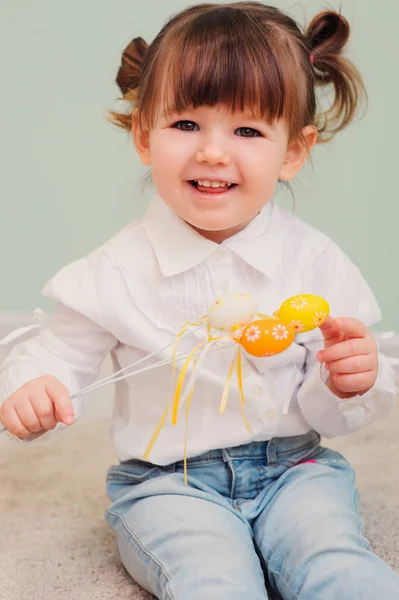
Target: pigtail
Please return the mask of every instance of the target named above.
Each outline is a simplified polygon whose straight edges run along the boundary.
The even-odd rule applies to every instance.
[[[330,108],[318,114],[317,121],[320,142],[328,142],[337,133],[343,129],[354,119],[363,98],[367,100],[367,95],[361,75],[351,61],[343,56],[342,52],[348,40],[350,33],[350,27],[348,22],[341,14],[331,11],[325,11],[314,17],[305,34],[313,68],[316,87],[332,85],[334,92],[334,98]]]
[[[148,46],[144,40],[140,37],[132,40],[123,52],[121,64],[116,77],[116,82],[122,93],[125,97],[129,91],[137,89],[139,84],[141,67],[144,54]]]
[[[123,52],[121,62],[116,78],[116,82],[123,95],[123,100],[129,102],[129,112],[126,114],[110,111],[110,121],[114,124],[126,130],[130,131],[132,127],[132,109],[137,100],[142,64],[144,55],[148,47],[147,43],[140,37],[132,40]]]

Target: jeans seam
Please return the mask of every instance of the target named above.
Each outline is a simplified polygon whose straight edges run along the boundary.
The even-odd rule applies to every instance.
[[[319,444],[309,443],[308,443],[298,447],[294,447],[287,450],[283,450],[279,451],[277,448],[277,459],[282,456],[294,454],[301,452],[303,452],[306,450],[311,451],[315,449],[319,446]]]
[[[236,488],[237,479],[235,470],[233,460],[230,456],[227,450],[223,450],[223,457],[228,466],[230,470],[231,476],[231,483],[230,498],[233,502],[235,500],[234,499]],[[235,506],[235,501],[234,504]]]
[[[268,466],[275,466],[277,463],[277,438],[272,438],[269,442],[269,443],[266,450],[266,458]]]
[[[369,542],[364,533],[364,525],[362,517],[360,513],[359,506],[359,492],[357,488],[355,488],[355,496],[354,500],[355,504],[355,511],[359,519],[360,523],[358,529],[358,535],[360,535],[365,541],[365,545],[361,548],[368,550],[372,550]]]
[[[155,557],[152,553],[145,549],[134,533],[131,531],[123,517],[119,514],[109,509],[108,508],[108,513],[119,519],[125,529],[137,545],[142,554],[151,561],[159,568],[167,582],[166,585],[165,590],[169,599],[170,600],[174,600],[174,599],[170,591],[170,584],[171,580],[169,576],[166,572],[163,564],[158,560]]]
[[[130,474],[126,472],[120,471],[114,471],[107,476],[107,481],[127,481],[135,483],[141,483],[148,479],[150,479],[158,476],[162,473],[158,467],[156,467],[141,475]]]
[[[296,600],[306,600],[306,598],[300,597],[302,596],[296,594],[284,580],[281,576],[281,575],[277,573],[272,569],[271,570],[268,566],[268,571],[273,574],[273,576],[281,582],[288,590]],[[311,600],[323,600],[323,598],[317,592],[315,596],[312,592],[312,596]]]
[[[191,458],[187,460],[187,466],[189,467],[206,465],[208,466],[209,464],[223,462],[222,454],[220,457],[206,458],[191,459]],[[178,460],[175,464],[179,467],[183,467],[184,463],[185,462]]]

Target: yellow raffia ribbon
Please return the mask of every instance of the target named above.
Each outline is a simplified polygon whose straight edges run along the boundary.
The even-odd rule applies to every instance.
[[[176,387],[172,412],[172,424],[176,426],[177,422],[178,410],[181,396],[182,388],[187,371],[189,366],[195,355],[200,349],[204,347],[208,347],[215,342],[226,338],[226,336],[218,336],[214,337],[210,337],[205,341],[202,342],[195,347],[187,358],[179,376]]]
[[[237,353],[237,376],[239,392],[240,392],[241,408],[243,418],[246,429],[248,433],[251,433],[251,430],[249,426],[246,418],[244,405],[245,403],[245,398],[243,386],[242,367],[242,351],[240,346],[238,346]]]
[[[199,361],[204,358],[204,357],[214,342],[221,338],[209,338],[208,341],[210,343],[204,343],[204,346],[198,355],[195,359],[193,367],[193,382],[186,401],[186,424],[185,428],[184,449],[184,481],[187,485],[187,448],[188,434],[189,416],[189,412],[194,392],[195,385],[196,381],[196,377],[195,370]]]
[[[231,363],[229,370],[222,397],[220,408],[220,413],[223,414],[226,408],[229,391],[231,384],[232,379],[235,369],[237,374],[237,379],[240,396],[241,406],[241,410],[245,426],[249,434],[251,431],[246,418],[244,406],[245,402],[245,399],[243,387],[242,366],[242,354],[241,347],[238,345],[235,355]]]
[[[176,389],[174,399],[172,413],[172,424],[175,425],[177,424],[178,411],[182,387],[184,383],[184,379],[189,366],[197,351],[204,346],[208,342],[204,341],[196,346],[191,352],[187,358],[181,371],[176,385]]]
[[[194,391],[195,383],[193,383],[193,385],[188,396],[186,404],[186,424],[184,444],[184,483],[186,484],[188,483],[187,472],[187,450],[188,432],[189,416],[189,412]]]
[[[231,385],[232,378],[235,370],[237,358],[237,350],[236,352],[230,366],[227,378],[225,383],[219,411],[222,415],[225,411],[226,405],[230,387]]]
[[[176,336],[173,347],[172,358],[172,372],[170,390],[167,405],[145,451],[144,456],[144,460],[148,460],[149,456],[156,441],[167,419],[170,409],[174,384],[176,368],[176,357],[178,344],[189,327],[199,327],[206,324],[206,315],[200,318],[199,322],[189,322],[184,325]]]
[[[187,372],[192,361],[194,360],[193,367],[195,369],[198,361],[209,346],[213,343],[219,340],[226,339],[227,335],[213,337],[211,333],[211,326],[207,322],[207,339],[197,344],[187,357],[183,366],[176,384],[175,392],[173,397],[172,416],[171,420],[173,425],[177,424],[178,413],[182,390]],[[149,456],[167,418],[171,407],[173,390],[176,372],[177,352],[177,346],[183,336],[189,327],[206,325],[206,317],[202,317],[198,323],[194,322],[186,323],[178,333],[175,340],[172,355],[172,371],[170,391],[167,406],[153,434],[144,454],[144,459],[148,460]],[[224,412],[226,407],[231,383],[235,370],[237,373],[237,378],[240,397],[242,414],[245,426],[248,432],[251,432],[245,414],[244,406],[245,400],[243,386],[241,348],[239,344],[240,340],[236,338],[232,338],[237,344],[237,349],[230,366],[226,382],[224,388],[220,408],[220,413]],[[186,427],[184,445],[184,480],[187,484],[187,445],[189,412],[193,397],[196,380],[194,380],[186,400]]]

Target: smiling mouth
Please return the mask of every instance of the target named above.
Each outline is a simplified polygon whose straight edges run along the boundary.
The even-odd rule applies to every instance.
[[[203,193],[214,194],[219,194],[230,190],[237,186],[237,184],[226,182],[217,181],[199,180],[190,180],[189,182],[194,188]]]

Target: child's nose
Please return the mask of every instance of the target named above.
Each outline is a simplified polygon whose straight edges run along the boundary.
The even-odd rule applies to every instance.
[[[197,152],[196,157],[198,163],[207,163],[213,166],[228,166],[231,162],[231,157],[229,152],[224,149],[221,145],[213,143],[214,144],[208,144],[202,148]]]

